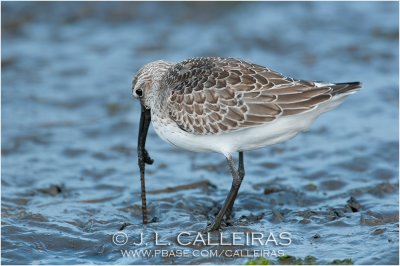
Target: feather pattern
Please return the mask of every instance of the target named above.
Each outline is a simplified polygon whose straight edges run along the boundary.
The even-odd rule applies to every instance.
[[[167,92],[166,99],[166,108],[171,119],[183,130],[190,133],[200,135],[221,134],[269,123],[281,116],[289,116],[299,114],[312,109],[322,103],[328,101],[335,95],[355,91],[360,87],[360,83],[322,84],[316,82],[292,79],[265,67],[233,58],[205,57],[189,59],[174,65],[168,69],[161,82],[162,85]]]

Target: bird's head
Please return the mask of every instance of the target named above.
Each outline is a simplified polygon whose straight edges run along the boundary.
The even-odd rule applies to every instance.
[[[165,61],[159,60],[147,64],[142,67],[136,74],[132,82],[132,95],[140,101],[141,105],[147,109],[149,109],[152,107],[153,97],[153,92],[158,89],[158,87],[163,76],[168,69],[172,64]]]

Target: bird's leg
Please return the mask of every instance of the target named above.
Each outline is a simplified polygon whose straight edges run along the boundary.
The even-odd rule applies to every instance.
[[[244,165],[244,156],[242,151],[240,152],[239,153],[239,160],[238,175],[240,179],[240,183],[241,183],[243,179],[245,174]],[[231,218],[231,216],[233,208],[234,201],[232,201],[232,202],[228,208],[225,214],[225,219],[227,219],[227,220]],[[235,199],[237,195],[237,190],[236,192]]]
[[[239,175],[239,173],[235,166],[235,162],[233,160],[231,156],[230,156],[226,158],[233,179],[230,191],[225,201],[223,206],[215,219],[213,224],[208,228],[207,227],[207,231],[213,231],[219,229],[220,227],[221,222],[227,211],[229,207],[233,206],[236,197],[241,184],[242,179]]]

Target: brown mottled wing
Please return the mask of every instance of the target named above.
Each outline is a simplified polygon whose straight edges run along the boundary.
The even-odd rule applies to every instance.
[[[333,89],[328,87],[318,88],[313,82],[297,81],[261,66],[232,58],[215,58],[209,57],[190,59],[177,64],[168,71],[164,78],[163,83],[169,93],[168,97],[167,106],[171,119],[175,121],[181,129],[194,134],[219,134],[263,124],[274,120],[280,116],[301,113],[332,97],[329,93]]]
[[[358,90],[361,86],[360,82],[341,83],[331,84],[324,84],[308,81],[296,80],[290,86],[277,87],[270,90],[268,92],[277,95],[277,100],[275,101],[283,110],[282,116],[292,115],[301,113],[312,109],[321,103],[331,99],[333,97],[340,94],[349,94]]]

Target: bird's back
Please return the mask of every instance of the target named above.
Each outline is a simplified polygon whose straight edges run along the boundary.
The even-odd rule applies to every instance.
[[[175,65],[168,70],[162,81],[163,85],[168,88],[167,107],[170,118],[184,131],[196,135],[214,135],[223,134],[271,123],[286,116],[292,116],[315,110],[320,105],[342,96],[348,95],[358,90],[361,86],[360,82],[342,83],[334,84],[292,79],[265,67],[234,58],[205,57],[189,59]]]

